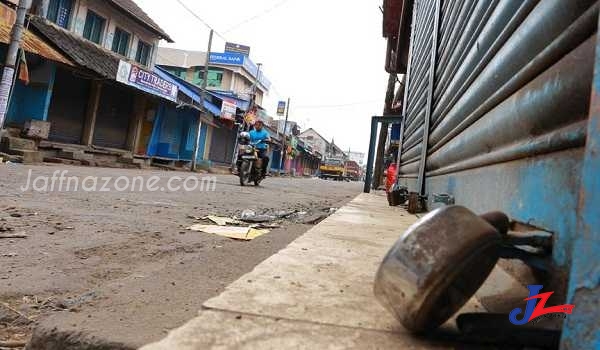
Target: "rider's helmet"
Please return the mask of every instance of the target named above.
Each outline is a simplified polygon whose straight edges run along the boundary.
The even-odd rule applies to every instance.
[[[241,132],[239,138],[239,142],[242,144],[249,144],[250,142],[250,134],[247,132]]]

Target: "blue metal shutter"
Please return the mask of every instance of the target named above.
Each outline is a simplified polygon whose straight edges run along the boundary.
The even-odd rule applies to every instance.
[[[404,117],[404,128],[400,158],[400,182],[408,186],[410,190],[425,194],[446,193],[453,195],[458,203],[478,211],[503,210],[517,220],[557,233],[557,248],[554,252],[555,261],[560,264],[567,263],[568,242],[575,233],[577,197],[593,71],[594,47],[598,16],[598,3],[591,0],[498,1],[416,0],[414,5]],[[436,5],[439,9],[439,18],[431,18]],[[557,188],[570,188],[562,193],[557,196]],[[428,79],[427,74],[432,72],[435,79]]]

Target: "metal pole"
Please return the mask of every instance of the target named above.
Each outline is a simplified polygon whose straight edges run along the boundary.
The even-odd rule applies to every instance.
[[[254,80],[251,90],[252,91],[251,96],[251,100],[247,112],[252,111],[256,104],[255,99],[256,101],[256,91],[257,85],[261,72],[261,68],[262,64],[258,62],[257,67],[257,74]],[[236,128],[236,136],[230,170],[234,173],[238,154],[238,142],[240,130],[239,124]],[[245,118],[241,126],[242,131],[247,131],[248,128]]]
[[[255,107],[256,103],[256,92],[259,79],[261,72],[261,68],[262,64],[261,63],[257,63],[257,74],[254,80],[252,88],[252,94],[251,103],[249,109],[250,110],[251,110]]]
[[[388,135],[388,130],[389,124],[383,122],[379,134],[378,147],[377,147],[375,164],[374,173],[373,188],[378,188],[381,183],[380,182],[383,171],[383,165],[385,154],[385,148]],[[388,81],[384,105],[383,115],[387,115],[391,114],[391,107],[392,107],[395,90],[395,84],[397,79],[396,74],[390,73],[388,77]]]
[[[286,136],[287,124],[289,115],[290,103],[290,99],[288,96],[286,114],[283,131],[283,145],[282,149],[281,160],[280,169],[285,171],[285,167],[286,143]]]
[[[372,178],[376,143],[377,139],[377,134],[378,118],[372,116],[371,126],[371,130],[369,147],[367,163],[365,180],[363,192],[366,193],[370,193]]]
[[[203,71],[203,80],[201,90],[201,113],[207,115],[207,112],[204,103],[206,99],[206,94],[207,80],[209,68],[210,56],[212,46],[213,32],[212,28],[210,31],[207,51]],[[200,116],[198,119],[198,123],[196,139],[194,146],[194,150],[193,155],[191,166],[191,171],[196,171],[197,162],[201,130],[202,124]]]
[[[17,12],[16,21],[12,28],[11,39],[8,49],[6,58],[5,65],[0,83],[0,131],[3,127],[6,116],[10,94],[13,88],[14,82],[13,78],[14,78],[18,56],[18,52],[21,42],[24,30],[24,26],[26,15],[31,5],[32,0],[20,0],[18,5]]]

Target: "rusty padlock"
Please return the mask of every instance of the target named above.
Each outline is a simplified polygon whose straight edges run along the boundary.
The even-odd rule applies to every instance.
[[[377,299],[411,332],[422,333],[439,327],[463,306],[476,292],[491,272],[498,260],[501,243],[501,235],[493,225],[504,221],[493,214],[494,222],[490,222],[462,206],[452,205],[442,207],[429,213],[409,228],[393,246],[383,260],[377,272],[374,289]]]

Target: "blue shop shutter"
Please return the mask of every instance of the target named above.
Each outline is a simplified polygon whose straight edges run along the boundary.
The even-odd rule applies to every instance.
[[[400,139],[400,124],[392,124],[390,138],[393,141],[399,141]]]
[[[168,107],[165,111],[163,122],[161,126],[158,148],[158,155],[164,157],[178,157],[178,150],[180,130],[176,111],[174,108]]]

